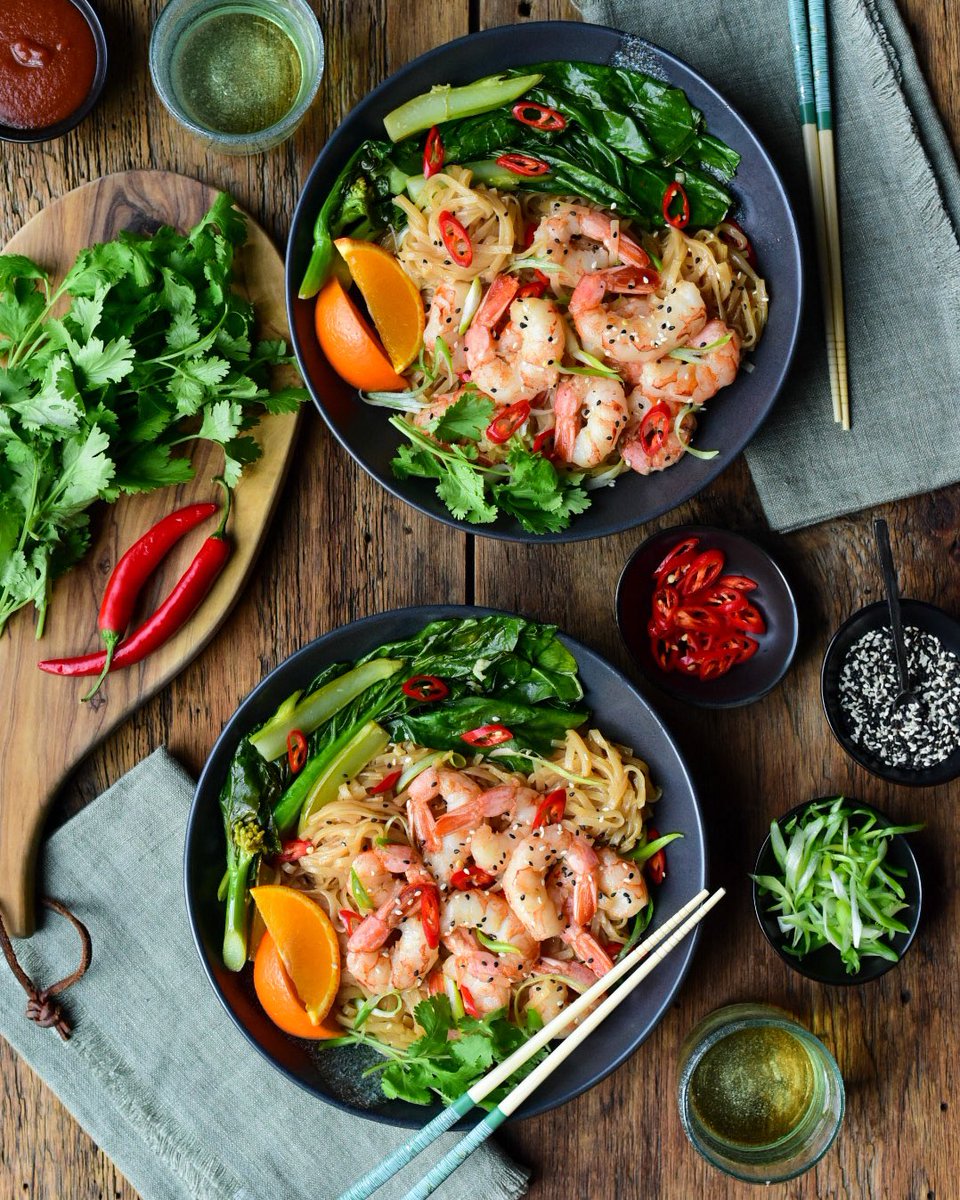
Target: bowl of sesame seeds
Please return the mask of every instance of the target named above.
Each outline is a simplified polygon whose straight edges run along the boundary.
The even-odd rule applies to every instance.
[[[829,726],[842,747],[862,767],[887,781],[908,786],[936,786],[960,777],[960,622],[940,608],[922,601],[903,599],[901,604],[910,679],[918,701],[897,706],[899,687],[887,603],[881,600],[857,611],[840,626],[826,650],[821,672],[821,698]]]

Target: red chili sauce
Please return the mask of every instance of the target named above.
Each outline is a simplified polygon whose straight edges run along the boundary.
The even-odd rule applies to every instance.
[[[82,12],[69,0],[0,0],[0,123],[19,129],[40,129],[59,123],[78,109],[90,92],[97,66],[97,51],[92,31]]]

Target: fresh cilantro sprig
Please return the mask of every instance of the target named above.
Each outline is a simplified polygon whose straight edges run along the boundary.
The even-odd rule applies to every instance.
[[[502,513],[514,517],[526,531],[538,534],[561,531],[569,525],[571,517],[589,507],[590,497],[580,485],[581,473],[559,473],[547,457],[529,448],[517,434],[508,441],[505,461],[492,465],[479,461],[478,443],[494,414],[494,401],[476,390],[468,390],[424,430],[399,416],[392,417],[389,422],[410,441],[401,446],[391,465],[397,478],[420,477],[437,480],[437,494],[455,518],[479,524],[492,523]]]
[[[51,580],[82,558],[89,545],[89,506],[95,503],[192,479],[193,467],[181,448],[202,439],[224,447],[224,477],[232,486],[261,452],[250,432],[263,412],[290,412],[306,397],[302,388],[271,388],[272,368],[291,362],[284,341],[253,341],[254,314],[250,302],[232,291],[233,256],[246,237],[245,220],[223,193],[196,227],[184,235],[164,226],[150,237],[124,232],[111,242],[84,249],[56,289],[43,269],[22,255],[0,255],[0,632],[11,614],[30,602],[37,608],[37,636],[41,635]],[[64,316],[53,315],[66,296],[72,301]]]
[[[437,1095],[446,1104],[452,1103],[493,1066],[505,1060],[542,1026],[542,1021],[533,1008],[528,1008],[523,1028],[508,1020],[503,1009],[482,1018],[454,1017],[448,997],[442,993],[420,1002],[415,1009],[415,1017],[424,1034],[404,1052],[388,1045],[358,1029],[340,1038],[327,1040],[323,1046],[358,1044],[369,1046],[384,1056],[385,1061],[367,1069],[366,1074],[381,1072],[381,1087],[386,1097],[424,1105],[434,1103]],[[482,1103],[490,1109],[544,1058],[546,1051],[541,1050]]]

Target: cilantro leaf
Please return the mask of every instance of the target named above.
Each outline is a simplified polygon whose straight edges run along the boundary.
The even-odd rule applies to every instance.
[[[88,387],[99,387],[109,382],[118,383],[133,369],[134,352],[128,338],[123,337],[105,344],[100,338],[90,336],[84,345],[71,352],[73,360],[83,373]]]
[[[437,440],[448,443],[463,438],[475,441],[479,439],[491,421],[495,408],[494,400],[482,393],[468,390],[452,405],[430,423],[429,428]]]
[[[18,279],[29,280],[46,280],[48,277],[46,272],[30,259],[23,255],[9,254],[0,254],[0,291],[5,290],[11,281]]]
[[[110,437],[95,424],[82,439],[65,442],[62,458],[62,473],[58,489],[62,506],[67,510],[80,508],[95,500],[111,481],[114,474],[114,465],[106,452],[110,445]]]
[[[197,436],[222,444],[230,441],[239,431],[242,421],[242,410],[240,404],[221,399],[205,409],[202,423]]]
[[[451,458],[436,490],[438,495],[456,518],[477,523],[489,523],[497,519],[497,508],[486,501],[484,478],[470,462]]]
[[[239,480],[243,466],[257,461],[263,452],[257,442],[251,436],[236,437],[224,444],[225,458],[225,465],[223,474],[227,487],[234,487]]]

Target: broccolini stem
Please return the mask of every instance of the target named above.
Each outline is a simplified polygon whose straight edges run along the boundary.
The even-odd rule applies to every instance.
[[[245,966],[247,959],[248,933],[249,923],[248,916],[249,904],[248,877],[254,856],[238,851],[236,859],[229,872],[226,895],[226,910],[223,949],[223,962],[229,970],[239,972]]]

